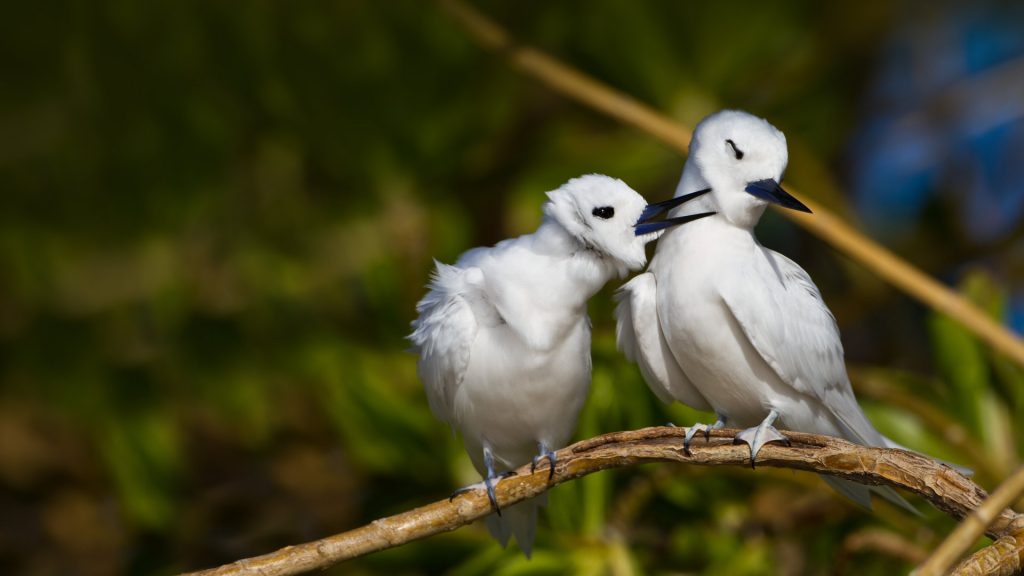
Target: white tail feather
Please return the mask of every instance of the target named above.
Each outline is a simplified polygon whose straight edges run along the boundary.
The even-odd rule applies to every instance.
[[[537,523],[538,509],[547,504],[547,495],[543,494],[535,498],[530,499],[502,509],[502,515],[492,514],[486,518],[486,523],[491,535],[505,548],[511,536],[515,536],[517,543],[527,558],[531,557]]]

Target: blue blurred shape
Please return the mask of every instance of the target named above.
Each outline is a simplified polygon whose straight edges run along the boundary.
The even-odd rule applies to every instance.
[[[987,244],[1006,236],[1021,222],[1024,206],[1024,5],[1005,3],[977,5],[916,4],[923,13],[908,13],[902,26],[896,28],[883,52],[880,70],[868,97],[865,113],[851,153],[851,188],[856,206],[873,233],[885,237],[899,236],[902,231],[914,228],[929,204],[939,199],[950,209],[946,211],[973,244]]]

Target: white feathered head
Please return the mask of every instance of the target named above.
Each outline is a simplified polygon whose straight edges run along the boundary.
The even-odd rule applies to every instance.
[[[603,257],[612,260],[620,274],[641,268],[646,264],[645,244],[657,235],[635,235],[634,227],[647,204],[644,198],[619,179],[597,174],[591,174],[572,179],[556,190],[548,192],[549,202],[545,203],[544,210],[546,217],[554,220],[587,249],[593,250]]]

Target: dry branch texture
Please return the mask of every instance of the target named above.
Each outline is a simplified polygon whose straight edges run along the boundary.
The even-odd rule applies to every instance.
[[[794,469],[827,474],[867,484],[897,486],[918,494],[955,519],[962,520],[987,498],[985,491],[954,470],[927,457],[906,451],[859,446],[839,439],[794,432],[784,432],[793,442],[792,446],[767,444],[758,455],[757,465]],[[518,475],[499,482],[495,490],[500,505],[505,506],[536,496],[553,486],[602,470],[653,462],[675,462],[709,466],[749,466],[749,447],[732,443],[736,430],[716,430],[707,444],[697,439],[688,457],[681,449],[685,428],[655,427],[632,431],[611,433],[580,442],[559,451],[554,476],[549,483],[547,468],[530,473],[528,465],[518,469]],[[324,568],[339,562],[458,528],[492,512],[486,494],[480,489],[459,496],[450,502],[446,499],[334,536],[208,570],[192,573],[193,576],[285,576]],[[995,539],[1012,535],[1024,529],[1024,515],[1003,509],[988,527],[986,534]]]
[[[1024,573],[1024,530],[1011,535],[1004,536],[992,544],[980,550],[964,561],[950,573],[954,576],[1012,576]]]
[[[1020,468],[996,489],[990,497],[958,526],[934,552],[928,560],[922,564],[916,572],[916,576],[942,576],[974,543],[985,530],[988,525],[1005,509],[1018,499],[1024,491],[1024,468]],[[1009,561],[1012,557],[1007,547],[1020,539],[1022,533],[1018,531],[1013,534],[1005,536],[996,543],[1000,546],[988,552],[982,550],[979,557],[973,559],[973,563],[978,566],[999,560]],[[959,568],[968,571],[972,562],[971,558]],[[1016,569],[1020,566],[1020,555],[1023,551],[1018,548],[1016,552],[1017,556]],[[1001,568],[1003,563],[999,562],[991,568]]]

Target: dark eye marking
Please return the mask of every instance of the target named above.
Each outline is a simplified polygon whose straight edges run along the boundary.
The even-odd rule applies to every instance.
[[[729,146],[731,146],[734,152],[736,160],[741,160],[744,156],[744,152],[737,148],[735,144],[730,138],[725,141]]]
[[[611,219],[614,215],[614,207],[610,206],[603,206],[599,207],[595,207],[592,211],[592,214],[597,217],[604,219]]]

